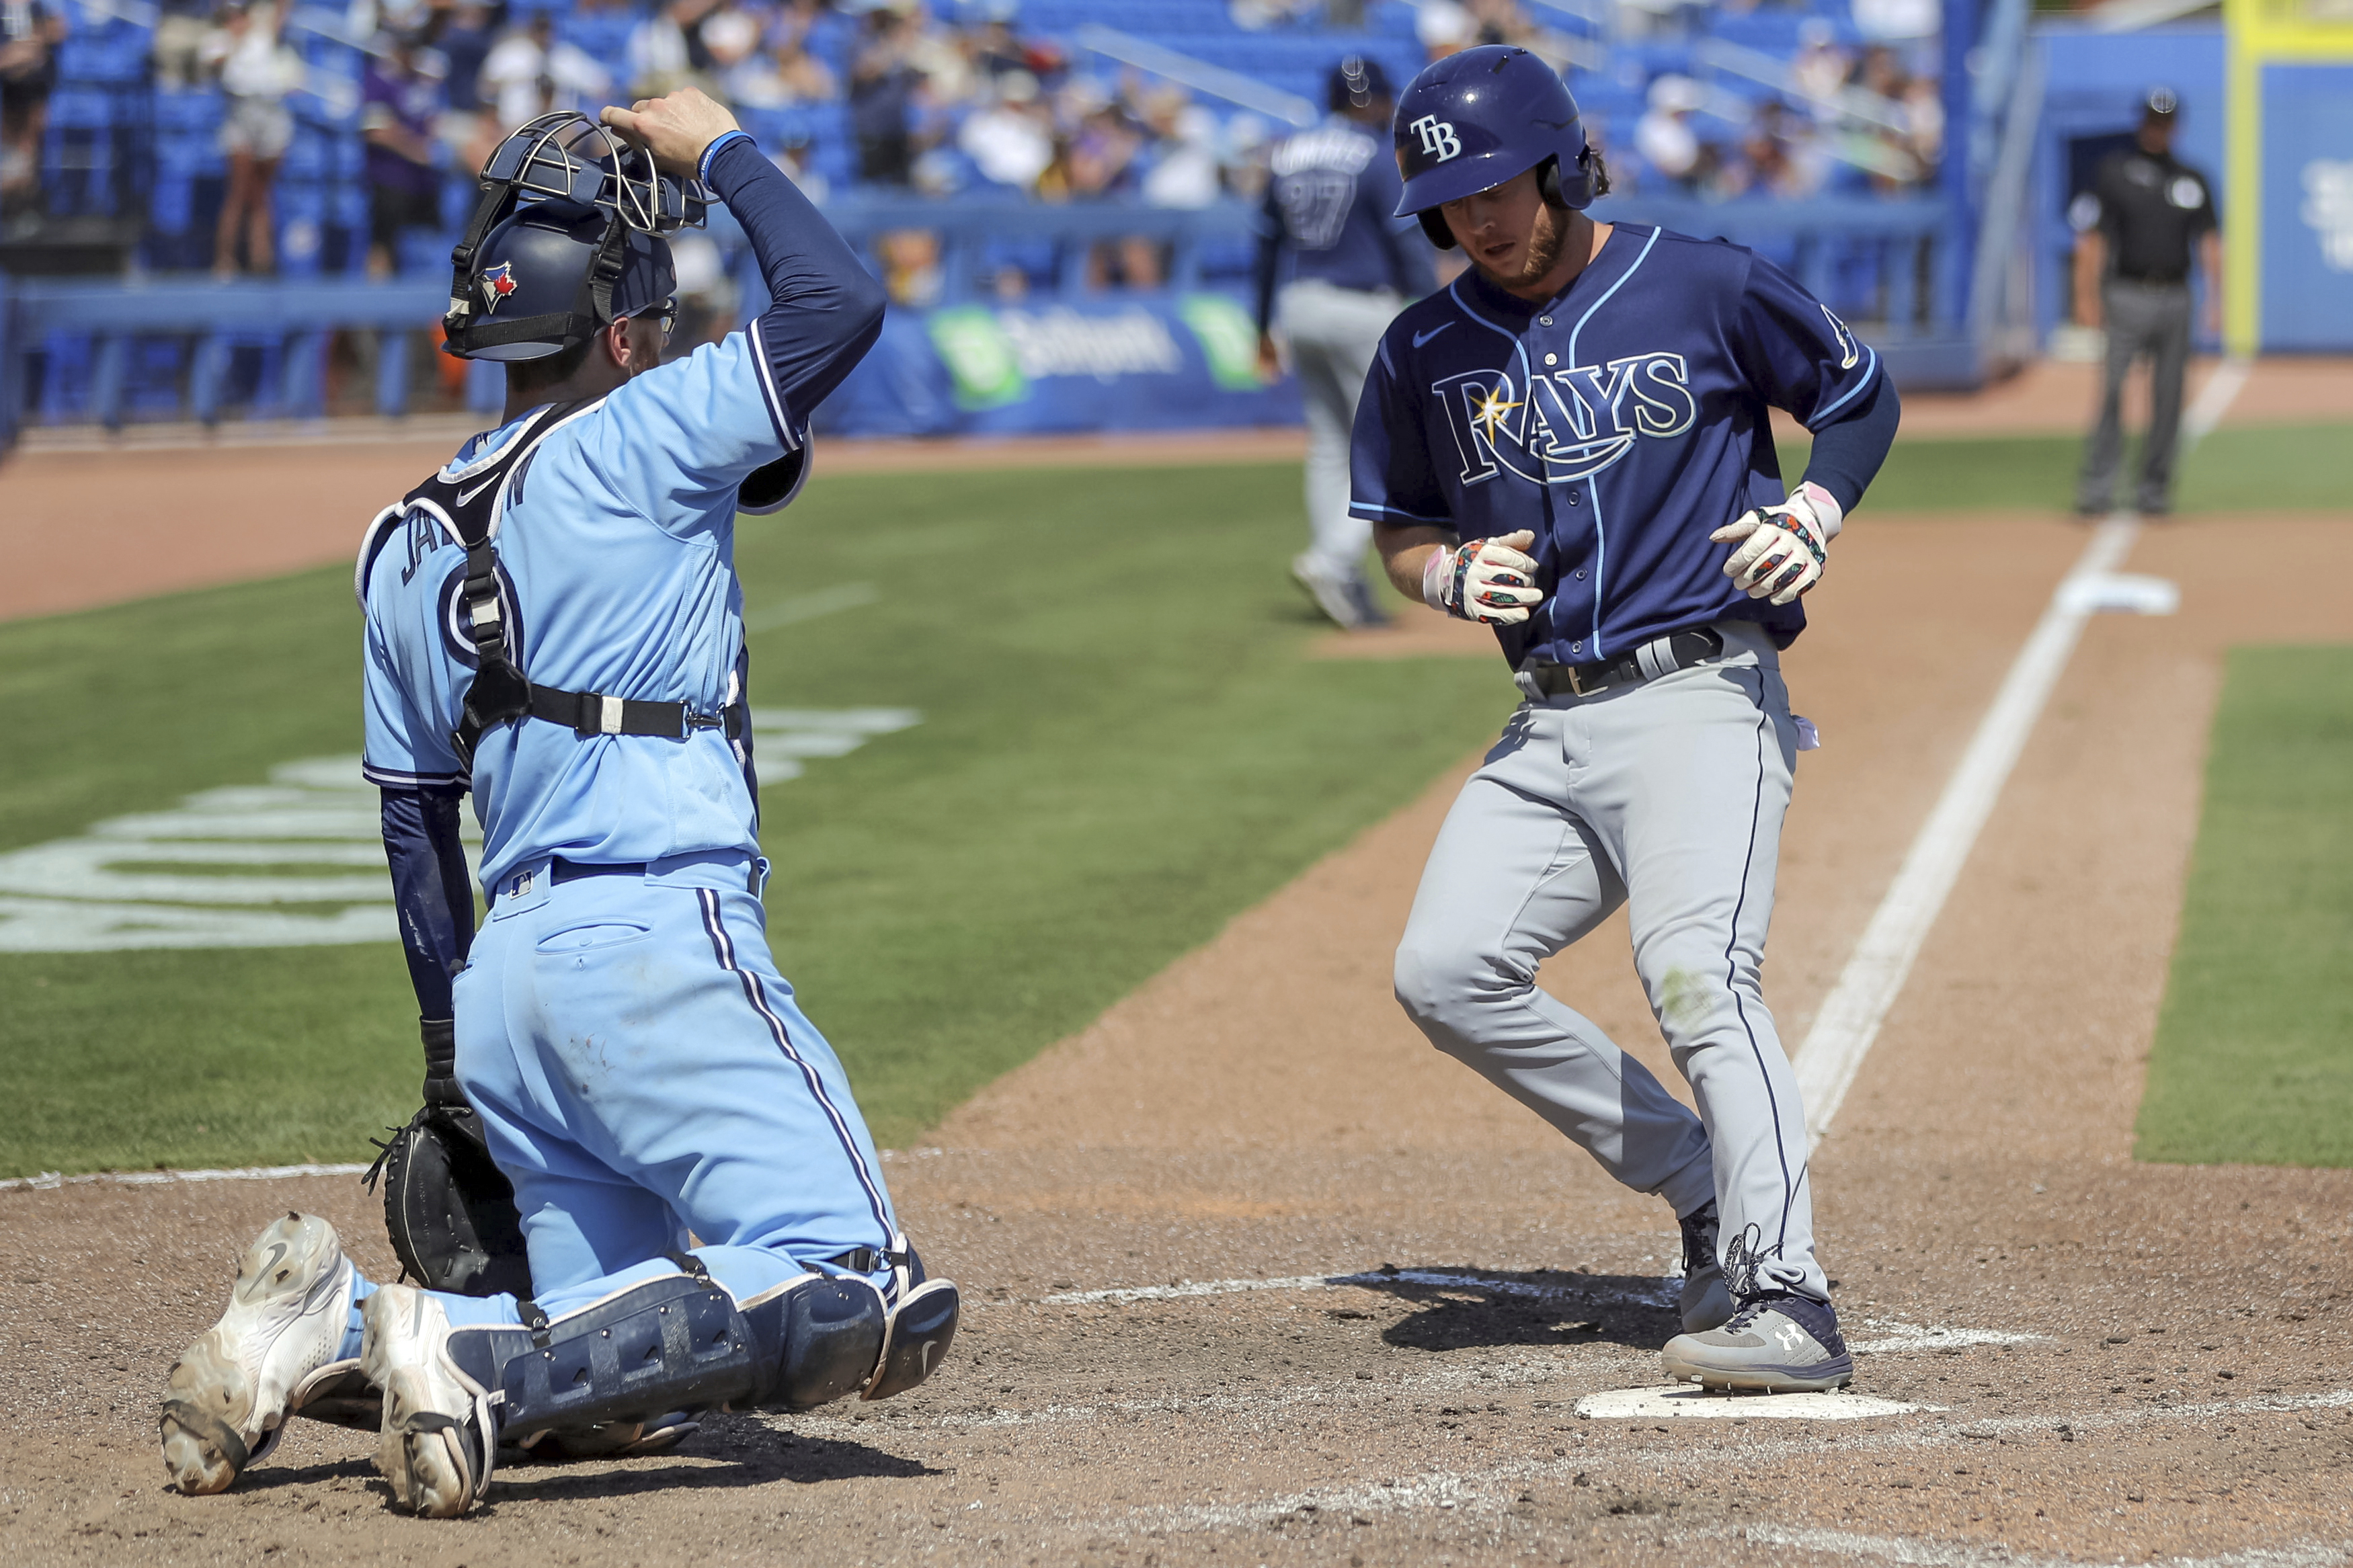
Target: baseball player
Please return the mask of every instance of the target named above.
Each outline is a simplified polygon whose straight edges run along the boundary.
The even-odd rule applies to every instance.
[[[507,363],[507,418],[375,521],[362,550],[367,776],[383,789],[385,839],[430,1053],[438,1019],[455,1053],[445,1064],[514,1193],[533,1291],[469,1296],[361,1279],[323,1219],[290,1214],[247,1252],[227,1313],[174,1367],[161,1422],[165,1465],[185,1492],[220,1490],[314,1397],[371,1386],[381,1399],[379,1462],[398,1504],[432,1518],[461,1514],[482,1494],[497,1449],[549,1433],[604,1435],[607,1448],[675,1440],[699,1410],[723,1406],[803,1409],[854,1392],[880,1399],[922,1382],[954,1335],[957,1292],[924,1272],[898,1227],[872,1144],[837,1058],[796,1005],[765,945],[744,689],[742,600],[731,557],[736,511],[784,505],[807,472],[809,414],[877,340],[884,297],[849,247],[716,103],[691,89],[603,114],[630,146],[573,114],[543,117],[503,144],[484,172],[486,195],[457,252],[449,328],[453,352]],[[759,260],[773,302],[745,331],[661,364],[674,280],[665,233],[695,217],[706,187],[728,204]],[[482,827],[487,921],[477,935],[457,832],[457,794],[470,785]]]
[[[1360,392],[1382,333],[1406,301],[1428,292],[1434,283],[1430,256],[1391,216],[1400,180],[1380,141],[1390,118],[1394,90],[1379,63],[1352,54],[1332,68],[1326,90],[1331,115],[1323,124],[1286,138],[1273,146],[1255,271],[1261,369],[1271,380],[1280,369],[1279,332],[1301,381],[1309,431],[1303,485],[1312,544],[1293,562],[1293,575],[1333,622],[1353,630],[1387,621],[1363,570],[1371,528],[1348,510],[1348,441]]]
[[[1393,124],[1407,213],[1440,246],[1461,245],[1472,268],[1443,291],[1406,309],[1384,337],[1354,429],[1352,510],[1369,521],[1393,581],[1451,615],[1493,625],[1525,700],[1440,828],[1395,960],[1396,994],[1424,1033],[1588,1150],[1619,1181],[1672,1202],[1684,1237],[1683,1331],[1664,1349],[1669,1374],[1711,1386],[1778,1391],[1835,1388],[1852,1377],[1812,1237],[1804,1114],[1759,982],[1782,822],[1807,725],[1791,716],[1778,658],[1805,626],[1801,599],[1894,438],[1898,402],[1873,352],[1792,280],[1742,247],[1641,225],[1596,223],[1583,210],[1609,186],[1567,87],[1533,54],[1492,45],[1435,61],[1406,89]],[[1621,902],[1629,908],[1635,963],[1662,1030],[1700,1106],[1696,1118],[1589,1021],[1535,986],[1538,964],[1591,931]],[[1784,492],[1767,406],[1786,408],[1816,435],[1805,481]]]

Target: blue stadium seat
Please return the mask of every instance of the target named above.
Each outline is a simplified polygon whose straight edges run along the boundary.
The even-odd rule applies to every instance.
[[[329,139],[309,124],[299,123],[280,166],[280,177],[282,182],[317,182],[329,174],[332,148]]]
[[[578,48],[613,73],[617,83],[627,76],[626,60],[628,37],[642,17],[635,9],[602,9],[586,13],[566,10],[557,16],[555,37]]]
[[[320,274],[328,209],[327,192],[315,182],[280,177],[273,192],[273,210],[277,226],[278,271],[282,278],[306,278]]]
[[[165,131],[197,132],[209,135],[216,132],[225,113],[222,95],[214,89],[158,90],[152,99],[152,116],[159,133]]]
[[[100,89],[61,83],[49,96],[47,123],[50,131],[96,131],[111,129],[117,121],[117,100],[114,94]]]
[[[1810,18],[1805,12],[1762,6],[1748,13],[1712,12],[1705,29],[1714,37],[1786,58],[1798,50],[1799,30]]]
[[[420,229],[404,232],[399,237],[396,257],[396,269],[403,275],[447,277],[450,271],[450,253],[459,237],[457,231],[437,232]]]

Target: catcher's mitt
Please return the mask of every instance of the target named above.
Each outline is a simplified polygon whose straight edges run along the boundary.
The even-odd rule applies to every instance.
[[[365,1178],[371,1191],[382,1177],[387,1232],[404,1275],[431,1289],[480,1297],[504,1292],[526,1299],[533,1291],[512,1185],[491,1160],[479,1120],[459,1091],[448,1064],[454,1052],[427,1023],[426,1104],[405,1128],[396,1129]]]

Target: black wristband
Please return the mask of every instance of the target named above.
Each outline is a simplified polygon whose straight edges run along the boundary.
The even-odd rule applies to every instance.
[[[467,1100],[456,1079],[454,1019],[420,1019],[419,1024],[426,1061],[424,1100],[429,1105],[467,1106]]]

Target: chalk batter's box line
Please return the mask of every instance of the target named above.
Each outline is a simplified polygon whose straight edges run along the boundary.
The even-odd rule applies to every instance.
[[[1502,1277],[1446,1270],[1400,1269],[1311,1276],[1178,1282],[1165,1286],[1117,1288],[1055,1294],[1039,1299],[1039,1305],[1066,1306],[1193,1300],[1264,1290],[1315,1290],[1349,1287],[1377,1289],[1386,1285],[1405,1284],[1443,1289],[1478,1289],[1506,1294],[1595,1305],[1635,1305],[1657,1309],[1674,1307],[1680,1281],[1662,1276],[1650,1291],[1617,1289],[1569,1283],[1555,1285]],[[1863,1327],[1883,1331],[1880,1338],[1851,1342],[1850,1349],[1863,1354],[1904,1353],[1984,1345],[2017,1345],[2042,1342],[2047,1336],[2010,1331],[1917,1325],[1896,1320],[1862,1320]]]

